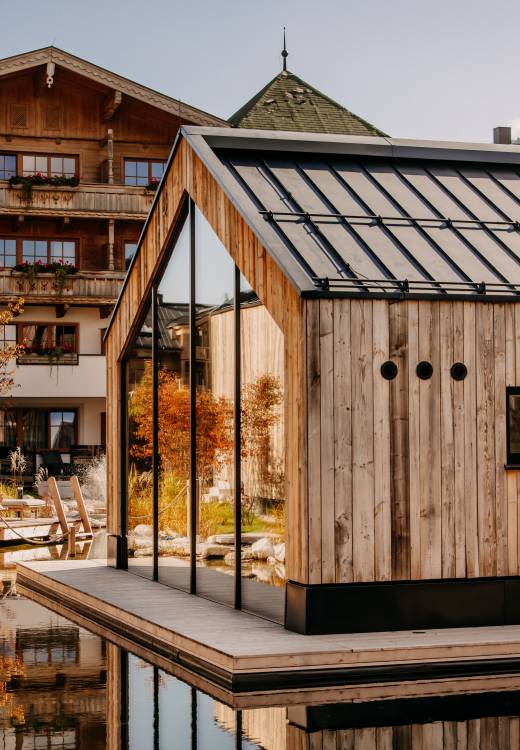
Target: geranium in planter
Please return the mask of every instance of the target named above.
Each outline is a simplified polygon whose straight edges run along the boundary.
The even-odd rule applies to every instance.
[[[61,294],[64,288],[67,276],[78,273],[78,267],[71,263],[58,261],[48,262],[38,260],[33,263],[26,261],[14,266],[13,270],[22,274],[22,282],[20,285],[20,290],[24,285],[24,281],[27,282],[29,289],[34,290],[38,274],[45,273],[54,274],[55,279],[54,286],[58,294]]]
[[[71,176],[49,176],[38,172],[31,175],[15,175],[9,178],[9,188],[21,186],[21,199],[26,202],[30,202],[32,198],[32,194],[33,186],[70,187],[77,187],[79,183],[79,178],[77,175]]]
[[[157,189],[159,185],[160,181],[159,179],[154,177],[155,178],[151,178],[149,182],[146,186],[146,190],[155,192]]]

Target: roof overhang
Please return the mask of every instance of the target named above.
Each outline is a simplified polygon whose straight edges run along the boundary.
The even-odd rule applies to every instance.
[[[185,103],[130,80],[58,48],[51,46],[5,58],[0,60],[0,77],[45,65],[50,62],[62,67],[110,89],[118,91],[125,95],[189,122],[205,125],[209,123],[221,127],[229,127],[228,123],[224,120]]]

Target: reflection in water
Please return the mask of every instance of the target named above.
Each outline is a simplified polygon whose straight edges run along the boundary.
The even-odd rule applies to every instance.
[[[342,691],[344,703],[338,703],[339,692],[328,691],[320,705],[303,705],[310,693],[290,693],[287,704],[233,709],[188,683],[94,635],[74,623],[17,594],[12,586],[14,575],[12,564],[16,556],[36,555],[44,559],[61,552],[57,547],[0,554],[0,569],[4,592],[0,602],[0,750],[32,750],[61,748],[71,750],[267,750],[483,750],[520,748],[520,676],[495,676],[437,683],[445,695],[432,695],[432,685],[416,683],[415,692],[428,691],[428,698],[397,697],[410,690],[410,684],[391,686],[395,694],[376,699],[377,686]],[[277,702],[277,696],[251,695],[251,701]],[[314,693],[314,701],[320,701],[320,693]]]

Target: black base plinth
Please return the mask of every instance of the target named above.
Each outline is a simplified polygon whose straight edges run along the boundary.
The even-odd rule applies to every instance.
[[[289,581],[286,587],[286,606],[285,625],[287,629],[303,634],[324,634],[461,627],[471,627],[520,624],[520,576],[488,578],[374,582],[345,584],[307,585]]]

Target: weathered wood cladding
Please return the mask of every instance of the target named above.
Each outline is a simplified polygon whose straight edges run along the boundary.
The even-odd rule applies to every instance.
[[[243,219],[186,141],[181,140],[155,207],[151,215],[139,254],[131,270],[107,340],[108,386],[107,435],[109,470],[109,530],[117,534],[121,529],[119,502],[121,488],[119,472],[120,452],[120,361],[125,348],[135,330],[155,273],[169,250],[184,200],[188,194],[193,198],[216,233],[283,333],[284,341],[287,507],[287,527],[291,530],[287,553],[287,569],[294,580],[306,581],[308,577],[308,540],[306,464],[307,439],[304,433],[306,401],[304,384],[306,344],[303,323],[303,302],[281,270],[267,253]]]
[[[309,443],[307,473],[309,504],[309,583],[515,575],[519,574],[518,472],[506,470],[505,387],[516,384],[520,371],[520,308],[517,304],[450,301],[407,301],[340,299],[306,301],[308,430]],[[390,359],[398,365],[397,377],[389,382],[381,376],[380,365]],[[456,362],[465,362],[469,373],[463,381],[453,380],[449,369]],[[424,360],[433,364],[432,378],[421,381],[415,367]],[[332,359],[329,338],[334,342]]]

